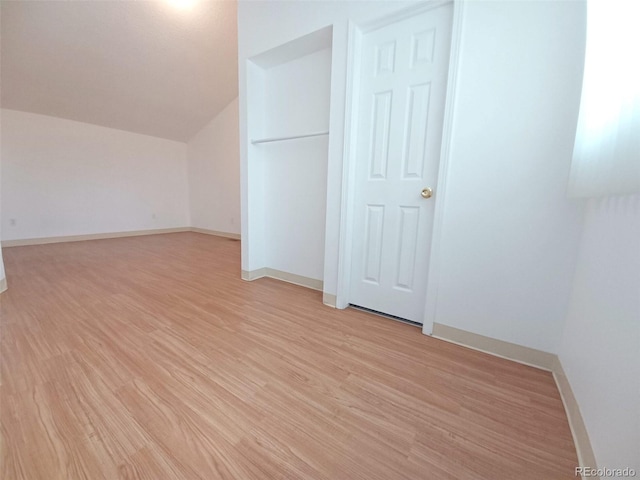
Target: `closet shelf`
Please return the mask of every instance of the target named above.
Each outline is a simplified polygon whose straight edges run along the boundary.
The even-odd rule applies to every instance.
[[[305,134],[291,136],[266,138],[262,139],[250,140],[253,145],[257,144],[275,142],[289,140],[318,136],[327,135],[329,134],[329,131],[324,131],[320,132],[316,132]]]

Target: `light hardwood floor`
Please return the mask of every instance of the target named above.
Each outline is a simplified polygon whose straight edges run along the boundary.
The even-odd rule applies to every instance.
[[[328,480],[421,479],[573,479],[577,459],[565,413],[551,374],[424,336],[419,329],[352,309],[341,311],[322,306],[321,293],[269,279],[245,282],[240,279],[239,242],[195,233],[174,234],[12,248],[3,250],[10,289],[0,296],[2,480],[149,479],[324,479]]]

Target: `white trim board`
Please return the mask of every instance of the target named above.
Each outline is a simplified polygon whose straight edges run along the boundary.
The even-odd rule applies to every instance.
[[[461,59],[465,2],[456,0],[453,4],[453,14],[449,65],[444,115],[440,157],[438,173],[438,194],[434,199],[435,203],[430,255],[429,260],[429,270],[422,332],[428,335],[432,333],[435,324],[440,273],[440,264],[444,226],[444,214],[446,207],[449,172],[452,154],[454,118],[454,109],[458,95],[458,81]]]
[[[162,234],[188,232],[192,232],[234,239],[240,239],[240,235],[233,233],[202,229],[193,227],[175,227],[177,228],[157,229],[119,232],[115,232],[69,236],[46,237],[25,239],[10,240],[2,241],[1,244],[3,248],[7,248],[21,246],[42,245],[47,244],[73,242],[108,239]]]
[[[455,3],[454,0],[428,0],[430,1],[416,3],[416,4],[391,13],[380,18],[373,19],[362,24],[362,29],[364,33],[368,33],[394,23],[402,21],[425,12],[451,3]]]
[[[584,467],[597,468],[595,457],[584,421],[577,402],[558,356],[554,354],[477,334],[434,322],[432,337],[495,356],[551,372],[562,400],[575,445],[579,466]]]
[[[0,293],[1,293],[7,290],[8,287],[6,278],[2,278],[0,281]]]
[[[323,281],[316,279],[274,269],[268,267],[264,267],[259,269],[251,271],[242,270],[242,280],[251,281],[261,278],[267,277],[283,281],[315,290],[322,291],[323,289]]]

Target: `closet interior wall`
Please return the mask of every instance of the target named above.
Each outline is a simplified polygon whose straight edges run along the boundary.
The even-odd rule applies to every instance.
[[[252,279],[267,275],[281,277],[285,274],[301,277],[300,282],[318,288],[323,280],[327,185],[328,144],[331,67],[331,27],[281,46],[252,58],[247,66],[248,98],[248,182],[249,204],[248,213],[249,271],[243,271],[243,278]],[[303,135],[318,134],[309,138]]]

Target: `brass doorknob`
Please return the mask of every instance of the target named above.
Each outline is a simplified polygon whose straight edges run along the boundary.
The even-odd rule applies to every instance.
[[[421,196],[426,199],[431,198],[433,193],[432,189],[427,187],[428,188],[423,188],[421,192]]]

